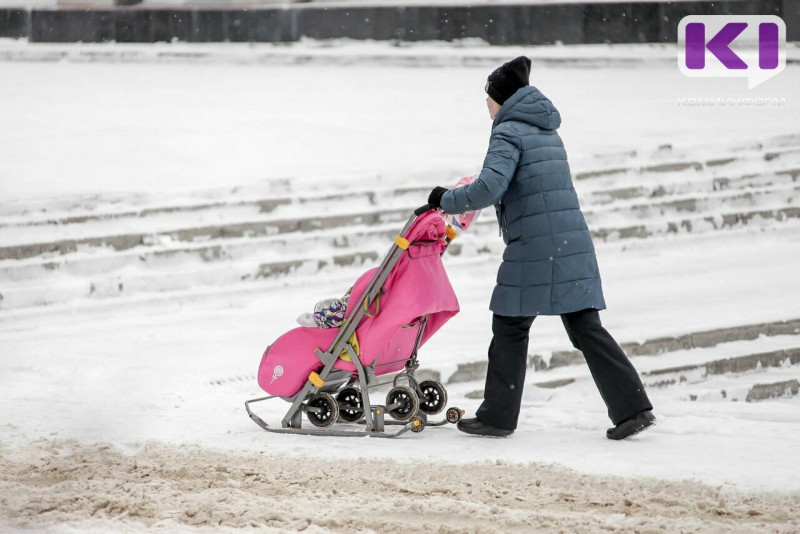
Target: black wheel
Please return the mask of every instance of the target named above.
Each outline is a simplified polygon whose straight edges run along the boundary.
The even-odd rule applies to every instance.
[[[357,388],[349,387],[339,392],[335,398],[339,406],[339,421],[353,423],[362,420],[364,417],[363,402],[361,393]]]
[[[461,409],[454,407],[450,407],[446,412],[446,418],[448,422],[454,424],[458,422],[462,418],[463,413]]]
[[[306,411],[306,414],[309,420],[314,426],[321,427],[328,427],[338,420],[339,414],[339,407],[335,399],[329,393],[317,393],[307,403],[307,407],[315,409]]]
[[[434,415],[438,414],[444,409],[447,402],[447,393],[445,388],[438,380],[425,380],[420,385],[420,389],[422,393],[420,400],[420,410],[427,415]]]
[[[419,408],[419,399],[416,393],[410,388],[406,386],[396,386],[389,391],[386,400],[387,413],[396,420],[401,421],[409,421],[417,412]]]
[[[410,423],[413,425],[411,429],[413,433],[418,433],[423,431],[425,427],[425,423],[422,418],[418,417],[419,416],[415,416],[410,419]]]

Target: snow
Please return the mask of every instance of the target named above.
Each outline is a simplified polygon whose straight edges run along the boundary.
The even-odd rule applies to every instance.
[[[180,241],[172,231],[217,224],[233,224],[408,209],[423,202],[426,188],[449,184],[479,168],[489,134],[482,90],[487,68],[454,62],[434,68],[325,63],[333,56],[356,58],[397,51],[388,45],[262,47],[204,46],[207,60],[165,60],[154,53],[167,47],[1,45],[0,77],[6,81],[0,112],[6,123],[0,134],[0,248],[138,232],[151,237],[129,250],[83,245],[76,253],[0,261],[0,466],[0,507],[16,511],[10,528],[61,525],[60,530],[210,528],[218,518],[229,528],[302,528],[302,514],[274,524],[246,512],[276,497],[253,486],[243,466],[256,465],[268,484],[288,486],[269,466],[287,464],[292,479],[311,481],[315,464],[334,474],[362,468],[384,486],[363,485],[372,495],[408,485],[404,474],[414,463],[422,473],[439,473],[461,501],[473,483],[484,500],[468,510],[479,524],[490,525],[493,505],[511,527],[539,509],[553,528],[656,528],[618,502],[639,491],[651,511],[664,490],[682,511],[662,523],[675,528],[793,530],[798,516],[786,505],[800,490],[796,453],[800,437],[799,397],[744,403],[740,396],[750,385],[800,378],[799,366],[776,367],[649,390],[659,425],[627,442],[608,441],[606,411],[584,365],[529,372],[519,428],[509,440],[469,438],[450,426],[390,440],[272,435],[248,421],[242,402],[261,394],[254,377],[263,349],[320,299],[338,295],[375,260],[318,270],[316,260],[351,251],[383,251],[390,242],[381,231],[400,228],[402,214],[376,225],[356,224],[297,233],[239,237],[224,241],[225,261],[198,260],[190,251],[219,243],[214,237]],[[619,172],[575,180],[592,229],[670,222],[796,205],[797,132],[797,65],[752,92],[735,80],[689,80],[669,61],[670,47],[528,48],[530,55],[586,58],[587,63],[536,62],[534,80],[562,111],[562,132],[575,176],[614,168]],[[720,229],[708,222],[689,233],[658,233],[645,239],[618,238],[595,242],[609,308],[601,314],[604,324],[620,343],[799,318],[800,220],[759,218],[749,224]],[[457,240],[463,251],[444,260],[463,310],[422,350],[422,366],[447,380],[461,363],[484,361],[492,317],[487,308],[501,248],[491,212]],[[799,336],[784,334],[632,359],[641,372],[800,347]],[[558,318],[542,317],[534,322],[530,352],[546,355],[571,348]],[[522,506],[505,497],[493,503],[481,478],[511,479],[509,492],[525,492],[532,476],[557,489]],[[679,98],[697,95],[786,97],[783,107],[680,106]],[[186,485],[172,487],[180,477],[160,467],[150,471],[164,508],[143,506],[132,463],[185,467]],[[520,49],[423,45],[401,51],[412,57],[514,56]],[[224,516],[214,517],[203,484],[217,477],[206,466],[222,465],[236,497],[213,501]],[[401,507],[442,505],[447,510],[439,519],[456,530],[461,513],[426,480],[427,503],[411,494]],[[482,380],[447,385],[451,404],[474,413]],[[267,261],[304,260],[304,269],[256,280],[251,273]],[[586,502],[604,499],[606,484],[621,485],[608,509],[589,522]],[[276,424],[289,405],[275,399],[253,408]],[[673,193],[665,201],[699,199],[693,210],[659,204],[651,192],[661,187]],[[264,61],[271,53],[315,57],[305,65]],[[674,162],[701,162],[702,170],[641,170]],[[609,190],[643,188],[640,198],[610,202]],[[309,529],[365,528],[324,517]],[[20,60],[60,50],[65,58],[55,63]],[[548,390],[532,384],[562,378],[576,379],[567,386]],[[49,475],[57,482],[51,495],[30,482]],[[710,178],[741,180],[723,191],[709,189]],[[105,51],[113,58],[89,63],[80,59],[86,51]],[[253,201],[289,199],[264,213]],[[580,505],[555,504],[559,493],[577,495]],[[700,502],[724,508],[730,516],[695,509]],[[89,467],[85,478],[69,478],[83,458]],[[331,461],[346,451],[361,464]],[[763,518],[748,512],[747,503],[758,501]],[[127,498],[101,484],[133,490]],[[196,508],[202,521],[179,516]],[[726,157],[736,161],[715,166],[705,162]],[[619,58],[643,57],[634,67]],[[89,495],[75,510],[74,495]],[[383,528],[396,527],[387,511]]]
[[[0,147],[13,156],[0,170],[0,193],[5,198],[53,196],[79,191],[106,192],[182,192],[224,185],[245,185],[271,179],[289,180],[292,184],[361,181],[380,175],[388,180],[433,179],[447,183],[474,171],[485,148],[489,119],[483,103],[487,64],[447,66],[446,58],[472,56],[504,57],[527,51],[542,58],[581,55],[570,47],[511,48],[499,54],[496,47],[459,47],[423,46],[410,56],[419,65],[421,57],[433,57],[432,68],[410,69],[406,67],[351,64],[345,71],[332,58],[389,57],[409,50],[375,43],[360,48],[352,42],[339,47],[235,46],[193,48],[159,45],[147,49],[155,64],[137,62],[142,45],[57,47],[72,51],[77,60],[46,64],[11,61],[0,63],[0,76],[19,81],[5,88],[0,108],[7,125],[0,134]],[[767,84],[749,92],[744,81],[687,79],[674,67],[675,47],[653,45],[633,48],[639,58],[653,56],[652,62],[635,61],[632,68],[580,68],[568,63],[534,66],[533,81],[562,110],[562,134],[577,171],[581,168],[581,155],[600,154],[671,143],[677,147],[713,144],[724,131],[726,143],[753,143],[753,131],[774,135],[795,133],[793,123],[784,118],[800,113],[800,103],[792,96],[797,74],[791,67]],[[678,103],[681,97],[786,97],[786,106],[688,106]],[[212,69],[207,62],[187,63],[158,59],[157,53],[189,51],[209,51]],[[7,51],[32,58],[55,46],[7,42]],[[310,66],[261,64],[276,56],[317,56]],[[615,48],[604,45],[589,55],[613,57]],[[628,117],[646,118],[647,128],[633,128]],[[618,84],[616,78],[636,73],[636,83]],[[431,117],[447,117],[438,128],[431,127]],[[303,157],[303,171],[298,171],[297,157]],[[586,84],[592,85],[592,97],[587,99]],[[79,180],[55,179],[59,176],[75,176]],[[621,58],[633,55],[622,47]]]

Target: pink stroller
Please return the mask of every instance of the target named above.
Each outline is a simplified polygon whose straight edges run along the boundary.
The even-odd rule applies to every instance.
[[[443,412],[448,400],[444,385],[435,380],[417,381],[414,375],[419,366],[417,350],[459,310],[459,305],[442,263],[441,256],[457,234],[457,227],[466,228],[476,213],[471,214],[453,220],[453,226],[446,224],[442,214],[426,205],[417,209],[398,236],[380,265],[364,273],[353,286],[344,321],[339,328],[298,327],[279,337],[263,354],[258,373],[258,383],[270,396],[245,401],[247,413],[262,429],[272,432],[321,435],[395,437],[408,431],[419,432],[427,426],[439,426],[458,421],[464,412],[451,406],[441,422],[429,422],[427,417]],[[271,427],[252,411],[251,404],[277,397],[292,404],[278,427]],[[386,396],[385,404],[372,404],[370,389],[390,384],[391,388]],[[354,431],[352,425],[331,429],[336,422],[363,425]],[[304,413],[311,424],[318,428],[302,428],[302,417]],[[387,432],[384,427],[392,424],[402,426],[396,432]],[[395,375],[382,381],[377,378],[391,373]],[[387,413],[394,421],[385,420]]]

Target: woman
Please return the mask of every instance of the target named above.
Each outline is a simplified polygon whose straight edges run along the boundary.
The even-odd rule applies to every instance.
[[[489,112],[493,122],[488,152],[479,178],[467,186],[449,191],[441,187],[432,189],[428,202],[451,215],[494,205],[501,233],[506,245],[489,308],[494,312],[484,399],[474,418],[460,421],[457,427],[466,433],[489,436],[508,436],[516,429],[526,373],[529,330],[537,315],[560,315],[573,346],[582,351],[614,425],[606,434],[609,439],[624,439],[654,424],[652,406],[636,371],[620,347],[601,324],[598,311],[606,308],[593,244],[573,186],[565,150],[557,130],[561,122],[560,114],[549,100],[535,87],[529,85],[530,58],[518,57],[492,72],[485,87]]]

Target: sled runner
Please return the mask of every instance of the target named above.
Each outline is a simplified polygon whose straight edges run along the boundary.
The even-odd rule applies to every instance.
[[[369,270],[358,279],[351,290],[344,321],[339,328],[299,327],[279,337],[263,354],[258,373],[258,383],[269,395],[244,402],[248,415],[259,426],[268,432],[315,435],[396,437],[409,431],[418,432],[429,426],[441,426],[459,421],[464,412],[456,407],[447,408],[447,390],[438,380],[417,380],[414,373],[419,367],[418,352],[428,339],[459,311],[458,302],[440,258],[460,229],[466,229],[475,214],[467,219],[450,218],[447,225],[442,213],[426,205],[414,211],[378,267]],[[253,403],[279,398],[291,404],[279,426],[270,426],[252,410]],[[392,385],[383,403],[374,403],[376,387]],[[438,422],[428,420],[444,411],[446,417]],[[303,428],[303,415],[314,428]],[[389,425],[400,427],[393,431],[386,430]]]

